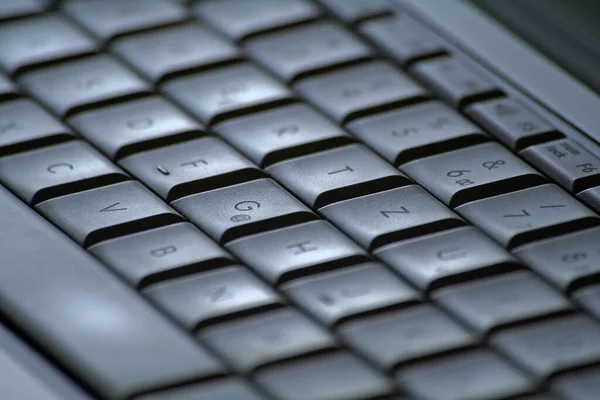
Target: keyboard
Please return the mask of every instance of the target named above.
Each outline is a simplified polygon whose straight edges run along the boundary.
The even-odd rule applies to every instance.
[[[384,0],[208,0],[191,2],[162,0],[94,1],[1,0],[0,13],[0,320],[92,399],[125,400],[550,400],[597,400],[600,389],[600,162],[586,143],[566,133],[533,104],[506,91],[492,75],[417,16]],[[58,399],[22,378],[12,379],[24,399]],[[0,363],[11,350],[0,340]]]

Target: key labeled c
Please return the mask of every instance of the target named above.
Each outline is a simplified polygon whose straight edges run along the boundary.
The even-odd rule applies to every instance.
[[[66,163],[59,163],[48,166],[47,171],[50,173],[55,174],[60,173],[61,169],[65,169],[70,171],[74,169],[74,166],[70,164]]]

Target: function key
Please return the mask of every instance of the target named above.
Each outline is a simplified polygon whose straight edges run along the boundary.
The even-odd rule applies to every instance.
[[[260,396],[256,391],[247,384],[241,380],[229,378],[228,380],[212,380],[205,383],[192,384],[136,397],[132,400],[172,400],[201,399],[202,397],[212,400],[229,400],[233,399],[242,400],[264,400],[264,397]]]
[[[304,74],[329,67],[371,57],[371,50],[362,42],[341,26],[325,21],[289,28],[278,32],[252,39],[246,42],[246,48],[251,56],[255,58],[285,81],[290,81]]]
[[[490,142],[425,158],[402,165],[401,170],[414,179],[446,204],[453,208],[461,204],[481,198],[547,182],[546,178],[541,175],[527,164],[499,144]]]
[[[45,9],[43,2],[39,0],[2,0],[0,3],[0,21],[2,20],[15,18],[29,15],[43,12]]]
[[[263,365],[336,347],[335,341],[332,335],[324,329],[298,312],[289,309],[285,309],[258,315],[236,321],[228,322],[215,327],[210,327],[202,331],[199,336],[201,340],[223,357],[238,371],[249,372],[258,367]]]
[[[373,262],[368,262],[360,265],[298,279],[283,286],[284,292],[292,298],[296,303],[322,322],[328,325],[333,325],[347,318],[383,309],[417,302],[421,299],[417,292],[380,264]]]
[[[520,155],[567,190],[576,193],[593,186],[600,185],[600,159],[594,155],[581,145],[570,139],[563,139],[561,140],[533,146],[521,152]]]
[[[530,145],[550,140],[562,138],[562,134],[556,131],[548,122],[520,103],[515,100],[508,98],[501,98],[482,102],[471,105],[465,109],[465,113],[506,145],[513,150],[520,150]]]
[[[514,254],[523,261],[538,274],[565,291],[569,291],[572,286],[578,286],[594,276],[600,276],[600,248],[597,243],[600,236],[600,227],[564,235],[525,246],[517,249]]]
[[[253,275],[244,267],[232,266],[211,271],[179,278],[157,283],[146,288],[144,292],[151,300],[181,323],[186,329],[194,330],[198,325],[224,318],[247,313],[267,308],[271,308],[281,305],[281,299],[275,291]]]
[[[257,382],[276,398],[291,400],[326,400],[333,399],[356,400],[386,398],[392,389],[391,385],[385,377],[373,371],[366,365],[353,356],[345,353],[336,353],[285,364],[279,365],[263,370],[256,375]]]
[[[349,143],[352,141],[349,135],[341,128],[308,106],[301,104],[296,104],[243,117],[237,118],[214,127],[217,133],[257,164],[263,167],[282,160]]]
[[[238,49],[230,42],[205,27],[191,24],[163,28],[131,35],[116,40],[112,47],[120,57],[128,62],[147,78],[155,83],[168,76],[179,72],[191,70],[197,68],[210,66],[239,58],[240,54]]]
[[[320,9],[307,0],[205,0],[195,6],[196,13],[233,40],[240,40],[250,35],[317,18],[320,14]]]
[[[438,310],[430,306],[417,306],[406,309],[349,322],[340,328],[340,335],[354,348],[365,355],[374,362],[387,370],[391,370],[398,365],[407,361],[424,357],[476,344],[467,330]]]
[[[88,249],[94,255],[114,270],[133,286],[138,288],[159,281],[202,270],[233,263],[232,258],[228,253],[190,223],[181,223],[153,229],[103,242]]]
[[[41,107],[32,101],[23,99],[0,104],[0,156],[21,151],[34,149],[34,148],[75,138],[73,133],[53,116]]]
[[[584,229],[600,223],[598,216],[571,196],[555,185],[548,184],[472,202],[456,208],[457,212],[466,219],[482,229],[505,247],[511,248],[529,242],[546,238],[573,230]]]
[[[534,324],[530,324],[499,333],[491,339],[491,343],[538,378],[544,378],[561,371],[589,364],[600,360],[600,325],[595,321],[582,315],[571,315]]]
[[[81,113],[69,119],[69,123],[83,136],[111,158],[118,159],[133,153],[187,139],[192,139],[203,135],[204,128],[196,121],[166,100],[160,97],[149,97],[133,101]]]
[[[355,118],[374,111],[423,100],[429,95],[425,90],[404,73],[387,64],[380,62],[370,62],[316,77],[308,78],[296,85],[297,90],[310,101],[339,123],[347,122],[350,118]]]
[[[319,209],[319,213],[332,222],[340,229],[364,247],[370,249],[395,241],[408,238],[435,231],[457,227],[464,224],[461,218],[416,184],[403,187],[389,190],[334,203]]]
[[[285,161],[266,168],[267,172],[273,176],[291,191],[312,207],[319,208],[334,202],[402,185],[409,182],[405,176],[362,145],[350,145],[343,147]]]
[[[571,309],[571,305],[565,297],[555,291],[543,281],[529,272],[521,271],[461,284],[438,291],[432,298],[442,307],[448,310],[466,323],[478,334],[486,334],[496,328],[506,325],[567,311]]]
[[[396,61],[404,66],[409,62],[428,57],[442,54],[446,52],[446,48],[441,39],[430,30],[423,25],[404,13],[398,13],[393,17],[364,22],[359,25],[359,30]]]
[[[355,23],[364,19],[383,15],[391,13],[393,11],[393,7],[388,0],[384,0],[318,0],[335,15],[346,23]]]
[[[13,74],[26,67],[95,52],[99,48],[86,34],[67,20],[52,14],[4,23],[0,27],[0,66],[9,73]]]
[[[489,400],[503,399],[522,394],[530,393],[535,388],[534,383],[528,377],[494,354],[483,349],[456,354],[413,365],[400,370],[397,376],[398,382],[412,395],[416,397],[431,400],[462,400],[466,399]]]
[[[389,265],[400,274],[422,290],[426,291],[440,286],[469,278],[491,275],[495,273],[513,270],[517,267],[515,259],[505,250],[473,226],[461,228],[404,241],[375,251],[375,256]]]
[[[289,100],[292,95],[290,90],[261,70],[249,64],[239,64],[172,80],[163,85],[164,91],[206,124],[212,124],[227,117],[253,110]],[[202,96],[197,95],[202,92]]]
[[[183,218],[139,182],[129,181],[60,197],[42,202],[35,208],[75,240],[86,247],[101,241],[172,223],[183,222]]]
[[[128,180],[128,176],[115,165],[87,143],[80,141],[70,141],[65,143],[0,158],[0,181],[10,188],[22,199],[31,204],[35,204],[50,198],[88,189]]]
[[[193,195],[177,200],[172,203],[174,207],[217,241],[224,242],[246,235],[316,219],[314,213],[294,197],[270,179],[261,179]]]
[[[105,103],[109,101],[146,93],[150,90],[148,84],[109,56],[103,55],[57,65],[24,74],[21,81],[31,94],[41,100],[57,114],[62,117],[85,108]],[[83,4],[94,3],[96,2],[83,2]]]
[[[295,277],[318,271],[360,262],[368,261],[369,257],[363,249],[328,223],[322,219],[243,238],[229,243],[225,246],[240,259],[273,284],[277,284]]]
[[[466,66],[460,61],[451,57],[443,57],[430,60],[422,61],[415,64],[410,70],[414,74],[436,93],[445,100],[450,103],[455,107],[461,107],[472,101],[479,100],[493,96],[499,95],[500,91],[490,82]]]
[[[263,176],[262,171],[258,170],[255,165],[219,139],[214,137],[208,137],[200,139],[184,142],[147,151],[125,157],[118,163],[151,188],[164,199],[170,202],[176,199],[190,194],[208,190],[234,183]]]
[[[178,22],[186,18],[184,9],[166,0],[129,0],[125,1],[119,0],[86,1],[68,0],[62,7],[71,17],[102,40],[107,40],[115,36],[122,34]]]
[[[481,129],[447,106],[438,102],[428,102],[428,103],[412,106],[375,115],[357,120],[348,124],[347,128],[364,142],[393,164],[403,164],[418,158],[444,152],[471,144],[479,143],[488,140],[488,136],[482,133]]]

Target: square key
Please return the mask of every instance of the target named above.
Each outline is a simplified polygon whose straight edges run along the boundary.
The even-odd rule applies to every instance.
[[[279,163],[266,168],[267,172],[312,207],[318,208],[334,202],[405,184],[410,182],[404,175],[362,145],[355,144],[325,151]]]
[[[321,70],[328,67],[371,57],[371,49],[342,26],[329,22],[316,22],[314,23],[290,28],[249,40],[245,44],[245,48],[250,55],[272,71],[283,80],[290,81],[310,72]]]
[[[322,148],[332,147],[339,144],[349,144],[352,140],[344,130],[316,111],[302,103],[292,105],[237,118],[215,126],[216,133],[222,137],[242,152],[254,162],[261,166],[269,165],[282,160],[313,152]]]
[[[111,100],[147,93],[150,89],[147,83],[127,69],[121,64],[107,55],[101,55],[60,64],[29,72],[23,75],[21,82],[30,93],[39,99],[61,117],[87,107],[104,103]]]
[[[119,164],[151,188],[164,199],[170,202],[184,196],[242,181],[264,176],[250,161],[219,139],[214,137],[208,137],[175,144],[139,153],[123,158]]]
[[[147,78],[155,83],[170,75],[184,71],[216,64],[238,58],[240,54],[239,50],[231,43],[217,34],[203,26],[189,24],[163,28],[131,35],[116,40],[112,46],[118,55],[130,63],[133,67]]]
[[[186,16],[185,10],[173,3],[166,0],[116,0],[86,1],[68,0],[62,7],[71,17],[102,40],[107,40],[117,35],[177,22],[183,20]]]
[[[179,211],[208,234],[216,241],[226,242],[242,236],[298,223],[314,220],[318,217],[303,204],[273,181],[269,179],[260,179],[184,197],[173,202],[172,206]]]
[[[162,86],[163,91],[206,124],[212,124],[226,117],[230,117],[236,114],[287,100],[291,98],[291,92],[285,87],[261,70],[249,64],[239,64],[171,80]]]
[[[314,104],[339,123],[344,123],[349,120],[380,109],[420,101],[427,97],[427,92],[406,74],[388,64],[380,62],[371,62],[366,64],[362,64],[304,80],[297,84],[296,88],[306,99]]]
[[[100,47],[80,29],[67,20],[52,14],[47,14],[43,16],[3,23],[0,27],[0,67],[12,74],[26,67],[94,52]]]

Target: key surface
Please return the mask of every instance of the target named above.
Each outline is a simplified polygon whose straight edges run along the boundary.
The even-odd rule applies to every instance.
[[[225,242],[235,239],[241,236],[312,220],[317,218],[313,212],[273,181],[269,179],[260,179],[219,189],[188,196],[172,203],[173,207],[184,215],[209,235],[216,241]]]
[[[500,271],[510,270],[516,268],[516,261],[509,253],[477,229],[473,227],[465,227],[438,233],[405,241],[384,247],[375,251],[375,256],[389,265],[401,275],[410,281],[422,290],[429,290],[462,279],[490,274]]]
[[[218,363],[205,351],[177,329],[76,244],[5,190],[0,187],[0,253],[3,261],[0,271],[0,307],[4,315],[8,317],[73,373],[106,399],[124,399],[140,392],[214,375],[222,371]]]
[[[370,249],[392,242],[417,236],[435,231],[456,227],[464,224],[461,218],[416,184],[402,187],[335,203],[319,209],[319,213],[330,221],[364,247]]]
[[[600,247],[597,242],[600,235],[600,228],[591,228],[591,229],[560,236],[524,246],[515,250],[514,254],[526,262],[528,266],[538,274],[551,282],[564,291],[569,291],[571,287],[584,283],[590,278],[600,274]]]
[[[182,325],[187,329],[192,330],[201,324],[215,320],[219,318],[247,312],[281,304],[281,299],[275,292],[243,267],[237,266],[231,266],[212,271],[192,275],[154,284],[143,291],[154,303],[171,315]]]
[[[463,400],[467,399],[488,400],[496,400],[530,392],[534,388],[534,384],[522,373],[492,353],[484,350],[478,350],[457,354],[408,367],[397,374],[397,380],[411,395],[428,400]]]
[[[402,165],[401,170],[419,183],[439,199],[452,208],[456,207],[467,202],[547,182],[546,178],[541,175],[530,166],[497,143],[490,142],[425,158]]]
[[[322,21],[297,27],[290,28],[271,34],[248,40],[245,44],[246,50],[252,57],[275,73],[281,80],[290,81],[308,73],[324,69],[333,66],[371,57],[371,50],[362,42],[341,26],[331,22]]]
[[[332,325],[354,315],[367,313],[379,309],[388,308],[395,305],[410,303],[417,301],[420,297],[414,290],[378,263],[371,262],[352,267],[298,279],[284,286],[283,290],[299,305],[325,324]]]
[[[23,200],[31,204],[35,204],[50,198],[68,194],[87,189],[124,181],[130,179],[125,173],[86,142],[78,141],[70,141],[65,143],[0,158],[0,181],[8,187]]]
[[[266,171],[306,203],[315,208],[319,208],[333,202],[392,187],[400,186],[409,182],[405,176],[362,145],[355,144],[285,161],[266,168]]]
[[[314,104],[339,123],[344,123],[352,119],[380,109],[422,100],[428,96],[425,90],[407,75],[388,64],[380,62],[370,62],[314,77],[305,79],[296,85],[296,89],[309,101]]]
[[[506,98],[502,98],[478,103],[471,105],[464,111],[480,125],[513,150],[520,150],[529,145],[560,138],[562,135],[555,130],[548,122],[514,99]]]
[[[583,191],[577,195],[577,198],[585,203],[594,210],[598,213],[600,213],[600,187],[595,187]]]
[[[564,139],[530,147],[519,154],[542,172],[548,176],[568,191],[575,193],[594,186],[600,185],[600,159],[587,150],[581,144],[569,139]]]
[[[418,306],[386,314],[364,318],[358,321],[350,322],[340,329],[340,334],[350,346],[362,353],[382,368],[390,370],[399,364],[407,361],[473,345],[474,341],[466,330],[437,309],[430,306]]]
[[[167,24],[178,22],[184,19],[186,15],[182,7],[165,0],[126,0],[80,1],[72,0],[66,2],[62,7],[71,17],[102,40],[107,40],[117,35]]]
[[[0,27],[0,66],[6,71],[13,74],[25,67],[94,52],[98,49],[94,41],[78,28],[65,19],[53,14],[46,15],[4,23]]]
[[[45,110],[31,100],[22,99],[3,103],[0,106],[0,156],[20,151],[27,150],[53,143],[64,141],[73,138],[73,133],[59,121]]]
[[[595,400],[600,392],[600,368],[595,367],[563,375],[552,381],[552,389],[561,395],[566,399],[573,400]]]
[[[574,292],[572,297],[588,311],[597,318],[600,318],[600,285],[595,285],[585,287]]]
[[[319,220],[276,230],[236,240],[227,244],[226,248],[235,254],[238,258],[273,284],[277,284],[281,282],[300,275],[340,265],[355,263],[359,261],[365,261],[369,259],[365,251],[325,221]]]
[[[37,13],[45,11],[44,10],[43,4],[37,0],[3,0],[0,4],[0,20],[6,19],[10,19]]]
[[[473,282],[459,284],[436,292],[433,298],[440,306],[448,310],[466,323],[478,334],[485,334],[496,328],[509,324],[569,310],[571,306],[567,299],[555,291],[544,282],[529,272],[524,271],[477,280]]]
[[[182,387],[137,397],[133,400],[192,400],[196,399],[217,400],[264,400],[264,397],[260,396],[256,391],[243,381],[233,378],[226,380],[221,380],[189,385]]]
[[[157,281],[162,280],[196,271],[233,263],[231,256],[202,232],[189,223],[182,223],[153,229],[111,240],[92,246],[88,250],[106,264],[112,268],[131,284],[137,287],[144,286]]]
[[[319,9],[309,1],[305,0],[254,0],[250,2],[243,0],[210,0],[197,3],[194,9],[199,16],[207,21],[233,40],[239,40],[252,34],[277,28],[316,18],[320,15]]]
[[[349,143],[352,139],[345,131],[311,108],[303,104],[297,104],[233,119],[215,126],[216,133],[222,137],[260,166],[265,166],[289,158],[324,149],[336,145]]]
[[[572,315],[565,317],[528,325],[500,333],[491,339],[492,344],[525,368],[532,374],[539,378],[543,378],[560,371],[598,361],[600,357],[600,324],[582,315]]]
[[[163,85],[163,90],[176,101],[190,112],[207,124],[211,124],[228,117],[248,111],[287,100],[291,97],[291,93],[288,89],[261,70],[249,64],[237,64],[202,73],[183,77],[172,80]],[[202,96],[197,95],[202,92]]]
[[[189,24],[164,28],[136,34],[119,39],[111,46],[117,54],[132,65],[147,78],[156,83],[167,76],[175,73],[216,64],[235,59],[240,57],[240,52],[233,44],[203,26]]]
[[[147,83],[106,54],[92,57],[60,64],[29,72],[22,76],[21,82],[32,95],[40,100],[61,117],[87,107],[104,103],[111,100],[127,97],[150,91]],[[86,4],[90,2],[77,3]]]
[[[212,137],[207,137],[146,151],[123,158],[119,163],[122,167],[130,172],[152,189],[164,199],[171,201],[187,195],[262,176],[263,174],[255,165],[219,139]]]
[[[389,393],[392,389],[387,379],[372,370],[353,356],[345,353],[339,353],[332,355],[327,355],[265,369],[257,374],[256,379],[267,391],[277,398],[288,400],[331,400],[335,399],[354,400],[373,399],[381,397]]]
[[[348,129],[387,160],[396,165],[403,164],[418,158],[444,152],[470,144],[486,141],[488,137],[476,126],[456,112],[443,104],[438,102],[430,102],[421,105],[417,105],[398,110],[394,110],[357,120],[348,124]]]
[[[87,247],[100,241],[163,225],[182,221],[182,217],[147,189],[139,182],[129,181],[60,197],[37,204],[36,209],[53,222],[79,243]]]
[[[444,53],[446,48],[441,39],[430,30],[420,23],[415,20],[405,13],[396,13],[393,17],[368,21],[360,24],[359,29],[361,33],[370,39],[385,52],[389,54],[394,60],[404,65],[411,61],[427,57]]]
[[[371,0],[367,1],[361,0],[318,0],[322,3],[336,16],[347,23],[355,23],[360,20],[385,14],[392,12],[392,8],[390,4],[387,0]]]
[[[468,103],[485,97],[500,94],[499,90],[490,82],[466,66],[460,61],[451,57],[443,57],[419,62],[410,68],[410,71],[441,97],[455,107],[461,107]]]
[[[229,322],[205,329],[199,335],[200,339],[219,354],[239,371],[249,372],[260,366],[289,358],[323,350],[337,346],[333,336],[318,325],[299,313],[290,309],[283,309],[250,317],[240,320]]]
[[[0,100],[4,100],[12,98],[17,96],[19,92],[15,84],[7,78],[7,77],[0,73]]]
[[[486,232],[502,245],[511,248],[531,241],[543,239],[548,237],[578,229],[583,229],[599,223],[597,215],[569,195],[557,186],[552,184],[547,184],[469,203],[457,208],[457,213]]]
[[[150,97],[81,113],[69,119],[69,123],[83,136],[111,158],[116,159],[143,150],[183,139],[194,138],[203,135],[204,127],[165,99],[158,97]]]

